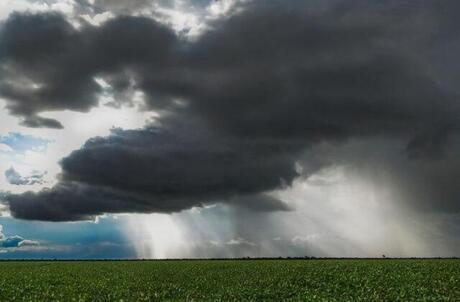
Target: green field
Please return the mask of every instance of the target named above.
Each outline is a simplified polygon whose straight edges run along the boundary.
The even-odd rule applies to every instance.
[[[274,300],[317,301],[460,301],[460,260],[239,260],[198,260],[196,261],[106,261],[62,262],[56,261],[44,262],[0,262],[0,301],[153,301],[157,300],[220,301]]]

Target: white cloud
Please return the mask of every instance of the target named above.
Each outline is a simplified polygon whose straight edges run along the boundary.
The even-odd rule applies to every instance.
[[[232,239],[225,243],[228,245],[242,245],[257,246],[257,244],[253,242],[246,240],[243,238],[239,237],[239,238]]]
[[[8,251],[12,249],[15,250],[26,250],[30,247],[36,247],[40,245],[38,241],[31,240],[25,239],[20,236],[16,235],[12,236],[8,236],[4,235],[3,231],[3,227],[4,226],[0,225],[0,250]]]
[[[13,149],[7,145],[2,143],[0,143],[0,152],[13,152]]]
[[[110,12],[105,12],[91,16],[87,14],[86,14],[79,16],[90,24],[95,26],[99,26],[105,22],[113,18],[115,16]]]
[[[33,246],[37,246],[41,244],[37,241],[25,239],[24,240],[20,242],[18,246],[20,247]]]
[[[60,12],[67,15],[71,15],[74,11],[75,3],[73,0],[58,0],[52,3],[47,3],[43,1],[17,0],[0,0],[0,20],[4,20],[13,12],[36,12],[55,11]]]
[[[74,1],[70,0],[60,0],[50,5],[51,10],[56,11],[58,11],[67,15],[69,15],[73,14],[75,5]]]
[[[232,8],[238,3],[244,1],[238,0],[221,0],[219,1],[212,1],[208,7],[206,9],[210,16],[215,17],[220,17],[225,15],[229,13]]]
[[[298,235],[294,236],[291,240],[294,245],[297,245],[307,243],[313,243],[321,238],[323,236],[320,234],[318,234],[314,233],[316,234],[311,234],[303,236]]]

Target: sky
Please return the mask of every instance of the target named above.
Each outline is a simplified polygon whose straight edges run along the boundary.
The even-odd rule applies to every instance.
[[[0,2],[0,259],[27,258],[53,258],[62,259],[258,257],[447,257],[460,256],[460,63],[459,2],[454,0],[437,1],[255,0],[4,0]]]

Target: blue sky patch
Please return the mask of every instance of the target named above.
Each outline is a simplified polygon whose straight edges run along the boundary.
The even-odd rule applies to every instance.
[[[28,151],[40,151],[44,150],[51,141],[41,138],[29,135],[24,135],[20,133],[15,132],[11,132],[6,135],[2,136],[0,134],[0,143],[7,146],[12,149],[12,151],[16,153],[23,154]]]
[[[78,222],[60,223],[18,220],[8,217],[0,217],[0,225],[4,226],[2,232],[5,245],[13,249],[9,249],[7,253],[0,254],[0,259],[16,259],[29,258],[38,259],[42,258],[51,259],[97,259],[120,258],[135,258],[136,254],[133,246],[129,239],[124,235],[122,222],[109,216],[98,219],[98,223],[88,222]],[[22,238],[27,238],[27,242],[39,242],[41,249],[31,248],[14,249],[18,244],[16,241],[16,245],[11,241],[25,240]],[[6,239],[10,239],[11,242],[6,243]]]

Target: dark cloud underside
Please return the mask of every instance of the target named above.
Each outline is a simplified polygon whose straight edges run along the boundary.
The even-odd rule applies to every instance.
[[[451,180],[457,173],[458,159],[448,155],[458,148],[459,111],[458,90],[455,69],[458,65],[457,53],[446,51],[448,45],[458,45],[458,18],[451,12],[460,7],[456,1],[404,3],[397,1],[374,3],[366,1],[289,1],[255,1],[242,5],[242,12],[212,23],[212,29],[193,41],[185,40],[160,23],[143,17],[117,17],[98,27],[87,25],[77,31],[61,15],[13,15],[2,27],[0,35],[0,94],[7,99],[9,112],[24,118],[24,125],[60,127],[59,121],[41,120],[41,111],[66,109],[84,111],[96,106],[100,88],[93,78],[103,77],[117,96],[129,89],[139,90],[145,93],[146,108],[164,112],[159,124],[136,130],[114,130],[109,137],[94,138],[62,160],[63,174],[57,186],[37,193],[11,195],[6,198],[13,215],[27,219],[62,220],[83,219],[106,212],[173,212],[210,202],[224,201],[237,205],[243,203],[259,209],[286,209],[282,202],[268,198],[264,193],[289,185],[298,175],[295,166],[297,160],[310,167],[316,165],[301,155],[319,142],[343,142],[351,138],[359,140],[386,139],[398,147],[403,155],[389,156],[389,167],[399,159],[407,170],[394,169],[395,175],[408,175],[414,191],[427,182],[439,183],[446,203],[456,208],[460,196]]]

